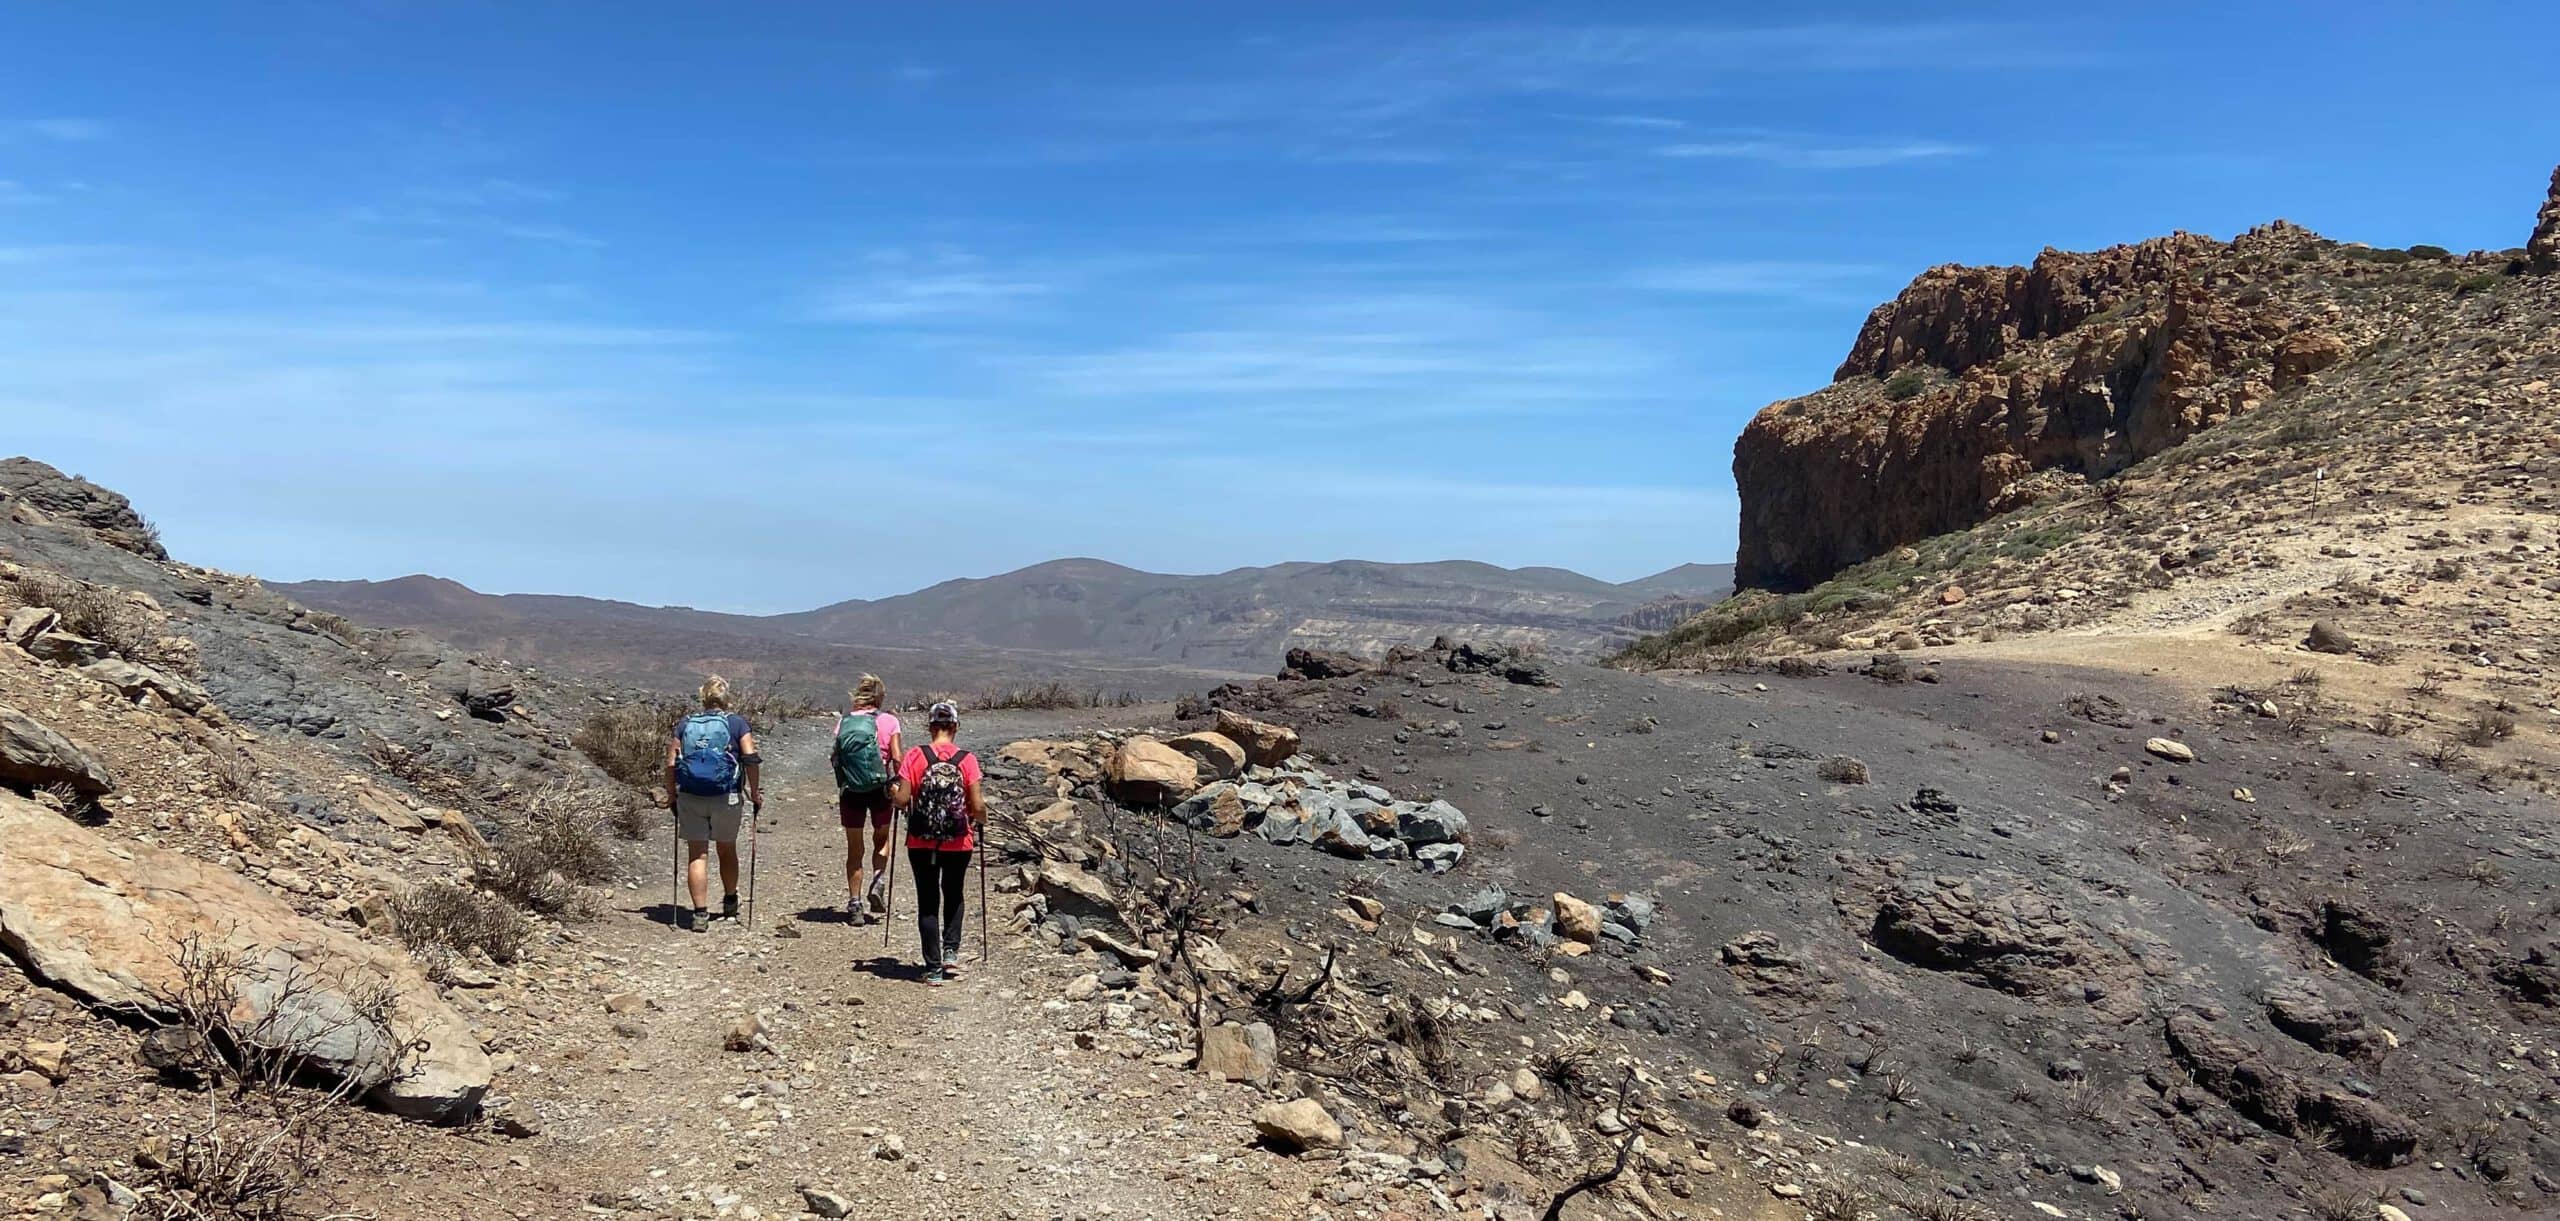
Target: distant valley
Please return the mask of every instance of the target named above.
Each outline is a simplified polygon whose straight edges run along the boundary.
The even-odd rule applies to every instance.
[[[561,595],[484,594],[447,579],[421,575],[390,580],[277,583],[275,589],[303,603],[369,625],[416,629],[468,649],[534,664],[566,666],[660,686],[712,667],[746,677],[826,684],[864,668],[895,675],[908,688],[973,689],[993,684],[1051,680],[1144,691],[1177,689],[1207,676],[1268,673],[1288,648],[1302,646],[1373,654],[1442,634],[1537,645],[1564,656],[1593,656],[1702,608],[1731,591],[1732,566],[1692,564],[1618,584],[1555,568],[1508,569],[1466,561],[1402,564],[1350,561],[1280,564],[1199,576],[1149,573],[1094,559],[1062,559],[995,576],[948,581],[913,593],[772,616],[738,615]]]

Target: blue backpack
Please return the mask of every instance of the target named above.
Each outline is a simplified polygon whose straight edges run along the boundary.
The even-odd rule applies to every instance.
[[[726,795],[738,788],[739,764],[728,714],[707,711],[689,716],[678,727],[677,737],[679,746],[675,781],[680,792],[698,795]]]

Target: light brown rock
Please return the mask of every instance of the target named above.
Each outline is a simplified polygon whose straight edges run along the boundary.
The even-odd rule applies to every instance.
[[[1278,1066],[1276,1038],[1268,1025],[1258,1022],[1250,1024],[1220,1023],[1203,1033],[1199,1061],[1200,1071],[1224,1081],[1268,1084]]]
[[[232,984],[242,1013],[254,1016],[291,988],[309,1022],[276,1030],[326,1069],[366,1084],[373,1101],[396,1114],[438,1123],[469,1118],[490,1081],[491,1064],[466,1024],[405,957],[303,917],[247,879],[183,855],[140,844],[112,842],[31,802],[0,793],[0,941],[41,978],[98,1006],[168,1018],[181,973],[172,948],[190,944],[241,962]],[[397,1003],[387,1028],[363,1019],[355,996],[387,987]],[[392,1079],[396,1048],[415,1047],[410,1073]]]
[[[1559,937],[1587,946],[1596,943],[1601,935],[1601,921],[1597,911],[1591,904],[1565,892],[1556,892],[1552,897],[1554,908],[1554,930]]]
[[[1339,1146],[1343,1137],[1343,1130],[1322,1105],[1311,1099],[1301,1098],[1291,1101],[1266,1104],[1255,1113],[1254,1124],[1257,1131],[1269,1144],[1286,1152],[1298,1152]]]
[[[1278,767],[1296,754],[1300,745],[1298,733],[1289,727],[1249,718],[1221,709],[1216,714],[1216,731],[1244,748],[1249,764],[1264,767]]]
[[[1243,771],[1247,761],[1244,749],[1225,735],[1213,732],[1199,732],[1172,738],[1164,744],[1194,760],[1201,780],[1232,780]]]
[[[1108,776],[1114,795],[1131,804],[1167,804],[1188,796],[1200,787],[1199,769],[1192,758],[1152,738],[1137,735],[1123,742],[1113,756]]]

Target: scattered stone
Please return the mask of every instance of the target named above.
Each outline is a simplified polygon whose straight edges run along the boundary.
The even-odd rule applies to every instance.
[[[731,1024],[723,1038],[723,1048],[729,1052],[743,1053],[769,1049],[770,1043],[765,1028],[759,1016],[751,1013],[741,1017]]]
[[[830,1191],[805,1186],[800,1189],[803,1201],[810,1212],[827,1221],[834,1221],[857,1216],[859,1205],[849,1197]]]
[[[2325,619],[2315,621],[2311,626],[2303,642],[2304,647],[2311,651],[2325,654],[2348,655],[2355,653],[2357,647],[2354,638],[2334,622]]]
[[[1269,1103],[1258,1109],[1253,1120],[1256,1130],[1265,1141],[1284,1152],[1300,1152],[1339,1146],[1343,1137],[1342,1128],[1320,1103],[1307,1097],[1290,1101]]]
[[[1221,1023],[1203,1033],[1198,1064],[1202,1072],[1222,1080],[1267,1085],[1279,1067],[1276,1038],[1269,1025],[1257,1022],[1249,1024]]]
[[[1376,898],[1364,895],[1350,895],[1345,897],[1345,902],[1360,918],[1373,924],[1382,920],[1385,912],[1385,904]]]
[[[1554,911],[1553,928],[1557,936],[1587,946],[1597,942],[1602,934],[1599,914],[1591,904],[1564,892],[1555,892],[1552,897]]]
[[[2193,763],[2196,758],[2195,752],[2184,743],[2169,738],[2151,738],[2145,742],[2144,749],[2152,755],[2174,763]]]

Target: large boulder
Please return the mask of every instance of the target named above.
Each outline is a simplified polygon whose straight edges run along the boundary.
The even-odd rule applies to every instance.
[[[12,611],[5,621],[5,628],[0,628],[0,638],[11,644],[26,646],[38,636],[55,628],[60,622],[60,614],[50,607],[28,606]]]
[[[1247,754],[1243,748],[1225,735],[1214,732],[1198,732],[1169,739],[1164,745],[1191,758],[1195,762],[1201,779],[1218,781],[1229,780],[1241,774],[1247,764]]]
[[[31,802],[0,793],[0,942],[38,977],[104,1010],[170,1021],[184,980],[180,957],[234,963],[215,980],[230,992],[235,1028],[310,1057],[317,1069],[360,1084],[375,1103],[398,1115],[435,1123],[471,1119],[490,1082],[492,1066],[463,1018],[451,1009],[404,955],[365,943],[301,915],[241,876],[175,852],[108,840]],[[388,1006],[368,1004],[367,996],[388,996]]]
[[[37,788],[66,783],[81,795],[103,795],[115,787],[111,774],[89,753],[48,726],[7,705],[0,705],[0,782]]]
[[[1178,801],[1194,793],[1200,786],[1199,768],[1192,758],[1152,738],[1137,735],[1121,743],[1110,764],[1108,779],[1114,794],[1125,802],[1140,805],[1159,805]]]
[[[1372,672],[1371,664],[1353,654],[1314,650],[1298,647],[1289,649],[1284,656],[1284,669],[1280,677],[1284,679],[1313,680],[1354,677]]]
[[[473,717],[485,720],[503,720],[507,710],[517,701],[512,682],[503,672],[474,664],[455,667],[439,667],[437,681],[440,690]]]
[[[1216,731],[1242,747],[1250,764],[1261,767],[1277,767],[1296,754],[1300,746],[1299,735],[1292,728],[1246,717],[1221,709],[1216,712]]]

